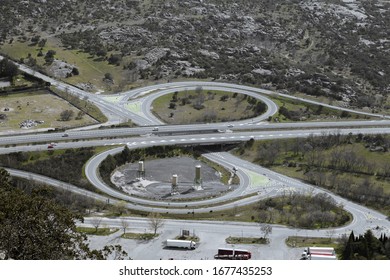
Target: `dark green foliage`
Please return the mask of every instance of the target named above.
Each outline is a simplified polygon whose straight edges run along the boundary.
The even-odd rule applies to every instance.
[[[63,154],[53,155],[46,159],[39,159],[39,153],[30,152],[26,153],[18,152],[0,156],[0,165],[8,167],[27,171],[40,174],[73,184],[80,187],[93,191],[96,189],[83,177],[82,172],[83,165],[93,156],[94,152],[93,148],[81,148],[79,149],[67,149]]]
[[[11,61],[6,58],[4,58],[4,59],[0,61],[0,78],[3,77],[8,77],[11,79],[17,75],[18,73],[18,67]]]
[[[79,69],[75,67],[74,66],[71,73],[74,75],[79,75]]]
[[[263,141],[250,145],[240,145],[237,150],[237,154],[254,157],[253,162],[273,168],[281,166],[284,168],[288,167],[297,172],[309,183],[328,189],[335,193],[351,200],[386,213],[390,210],[390,196],[381,185],[390,181],[390,163],[376,160],[383,156],[389,157],[390,137],[383,135],[370,135],[356,134],[343,135],[336,133],[332,133],[319,136],[311,136],[305,139],[298,138],[294,139]],[[371,154],[367,154],[359,152],[363,148],[369,150]]]
[[[82,217],[73,213],[52,201],[52,194],[50,189],[44,188],[33,189],[28,195],[21,190],[12,186],[10,182],[9,175],[4,169],[0,169],[0,252],[5,253],[5,259],[28,260],[56,260],[79,259],[106,259],[111,253],[117,253],[120,258],[127,256],[127,253],[121,250],[121,247],[107,246],[102,250],[91,250],[88,245],[87,240],[85,235],[76,231],[75,221],[79,220],[82,221]]]
[[[259,223],[281,223],[300,228],[324,228],[338,226],[342,225],[348,222],[350,218],[346,211],[335,202],[333,198],[326,194],[318,194],[314,196],[309,196],[287,193],[277,198],[272,198],[259,202],[256,208],[259,214]]]
[[[49,65],[53,63],[54,59],[54,55],[56,54],[56,51],[53,50],[49,50],[46,54],[44,58],[46,63]]]
[[[61,189],[57,189],[53,187],[48,186],[44,186],[40,183],[32,182],[29,180],[15,177],[11,179],[11,184],[17,188],[30,195],[35,189],[39,188],[44,187],[50,190],[50,197],[56,203],[65,207],[73,212],[80,214],[89,214],[90,210],[95,208],[99,211],[101,206],[107,206],[90,198],[77,194],[76,194],[68,190]]]
[[[109,64],[119,65],[122,60],[122,56],[119,54],[111,54],[109,58],[108,59]]]
[[[67,121],[71,120],[72,116],[73,118],[74,112],[71,110],[65,110],[61,112],[60,117],[60,121]]]
[[[341,259],[346,260],[390,260],[390,241],[386,235],[382,235],[379,239],[374,236],[371,230],[367,230],[364,234],[356,237],[352,231],[341,251]]]

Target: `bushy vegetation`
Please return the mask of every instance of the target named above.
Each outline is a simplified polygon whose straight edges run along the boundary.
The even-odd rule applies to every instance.
[[[265,141],[244,145],[238,149],[237,153],[254,162],[291,176],[303,179],[312,184],[326,188],[349,199],[388,213],[390,202],[390,192],[389,188],[390,182],[390,155],[389,151],[390,143],[390,137],[383,135],[341,135],[336,133],[315,137],[281,140]]]
[[[357,236],[352,231],[348,238],[345,238],[344,242],[340,248],[341,254],[341,259],[346,260],[390,260],[390,241],[389,237],[383,234],[378,238],[374,236],[372,230],[367,230],[364,234]]]
[[[78,186],[91,191],[96,191],[95,187],[89,183],[87,179],[83,177],[83,172],[82,172],[84,164],[94,155],[94,148],[81,148],[79,149],[69,149],[61,151],[29,152],[20,152],[4,155],[0,155],[0,166],[23,170],[43,175]]]
[[[101,112],[99,108],[94,105],[90,102],[86,98],[82,99],[65,91],[60,91],[53,87],[50,88],[52,92],[70,103],[81,111],[90,116],[96,120],[101,123],[103,123],[107,121],[107,117]]]
[[[18,178],[14,177],[16,178],[12,178],[11,184],[22,191],[27,194],[33,193],[36,189],[43,188],[47,189],[47,196],[57,204],[67,208],[68,209],[73,212],[82,215],[89,214],[91,210],[95,210],[99,211],[108,206],[105,204],[90,198],[76,194],[68,190],[62,189],[57,189],[53,187],[34,182],[34,181]]]
[[[210,78],[288,90],[292,93],[299,92],[318,97],[325,97],[336,102],[340,101],[351,106],[366,107],[373,111],[390,108],[387,97],[389,91],[388,30],[390,14],[389,3],[382,1],[357,1],[353,2],[320,0],[315,2],[289,0],[265,1],[247,0],[238,2],[233,0],[185,1],[122,1],[88,0],[67,2],[59,0],[47,1],[44,6],[38,1],[29,1],[21,4],[17,1],[3,0],[0,11],[3,16],[0,20],[0,43],[11,45],[14,41],[27,42],[35,48],[41,49],[45,46],[48,34],[61,40],[63,48],[88,53],[91,60],[101,61],[111,65],[118,65],[128,77],[127,81],[146,80],[169,80],[186,77],[205,79]],[[35,62],[36,57],[29,57],[25,63]],[[154,56],[156,49],[162,49],[161,55]]]
[[[28,194],[13,186],[10,180],[9,175],[5,170],[0,168],[0,251],[5,259],[26,260],[62,260],[85,259],[105,259],[113,253],[117,258],[122,259],[126,257],[127,253],[122,250],[121,246],[106,246],[101,250],[91,250],[86,240],[86,236],[76,231],[75,221],[82,221],[82,217],[55,203],[51,198],[50,191],[45,188],[34,189]]]
[[[201,123],[216,122],[225,122],[253,118],[265,113],[267,109],[267,105],[262,101],[247,95],[230,92],[203,90],[201,86],[192,91],[175,92],[171,94],[165,95],[155,100],[152,105],[154,113],[166,123],[171,124]]]
[[[16,65],[11,61],[10,61],[6,58],[4,58],[4,59],[0,61],[0,78],[7,77],[11,80],[18,74],[18,69]]]
[[[299,228],[323,228],[340,226],[350,221],[350,217],[344,209],[339,205],[327,194],[319,194],[311,196],[307,196],[298,194],[285,194],[277,198],[271,198],[260,202],[255,206],[258,211],[259,223],[277,223]]]

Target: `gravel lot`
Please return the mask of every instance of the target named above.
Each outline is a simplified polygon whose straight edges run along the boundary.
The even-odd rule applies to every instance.
[[[220,182],[220,174],[214,169],[198,160],[188,157],[177,157],[175,158],[170,158],[153,160],[144,162],[145,170],[145,178],[142,180],[137,180],[138,168],[138,163],[128,164],[118,168],[111,178],[112,182],[118,186],[122,187],[123,190],[134,195],[157,199],[165,199],[169,200],[176,199],[180,199],[184,200],[196,198],[205,198],[218,195],[233,189],[236,186],[226,186]],[[196,165],[201,165],[202,190],[194,190],[195,169]],[[171,179],[174,174],[178,175],[178,190],[179,194],[171,195],[172,190]]]

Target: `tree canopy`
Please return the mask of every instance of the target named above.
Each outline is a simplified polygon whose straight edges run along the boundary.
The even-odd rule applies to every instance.
[[[0,251],[6,259],[29,260],[49,260],[84,259],[105,259],[115,252],[115,258],[122,258],[128,255],[122,250],[120,246],[107,246],[100,250],[93,250],[89,248],[86,235],[76,231],[76,221],[83,221],[82,217],[57,204],[52,200],[50,189],[43,187],[35,189],[29,195],[12,185],[8,172],[0,168]]]
[[[390,240],[386,235],[382,235],[379,239],[373,235],[372,230],[367,230],[363,235],[355,236],[352,231],[342,251],[341,258],[345,260],[386,260],[390,259]]]
[[[11,61],[6,58],[2,59],[4,60],[0,60],[0,78],[3,77],[8,77],[11,79],[18,74],[18,67]]]

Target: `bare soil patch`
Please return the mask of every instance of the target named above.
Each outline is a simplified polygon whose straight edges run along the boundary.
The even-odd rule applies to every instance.
[[[220,195],[235,188],[234,184],[230,186],[225,185],[220,182],[220,174],[214,169],[199,161],[189,157],[177,157],[173,158],[168,158],[149,161],[145,161],[145,175],[144,179],[138,179],[138,163],[127,164],[117,169],[110,180],[117,186],[121,188],[126,192],[130,194],[154,199],[183,200],[206,198]],[[195,166],[199,164],[201,165],[202,190],[197,190],[194,188],[195,172]],[[178,175],[178,194],[172,194],[172,188],[171,179],[174,174]]]

